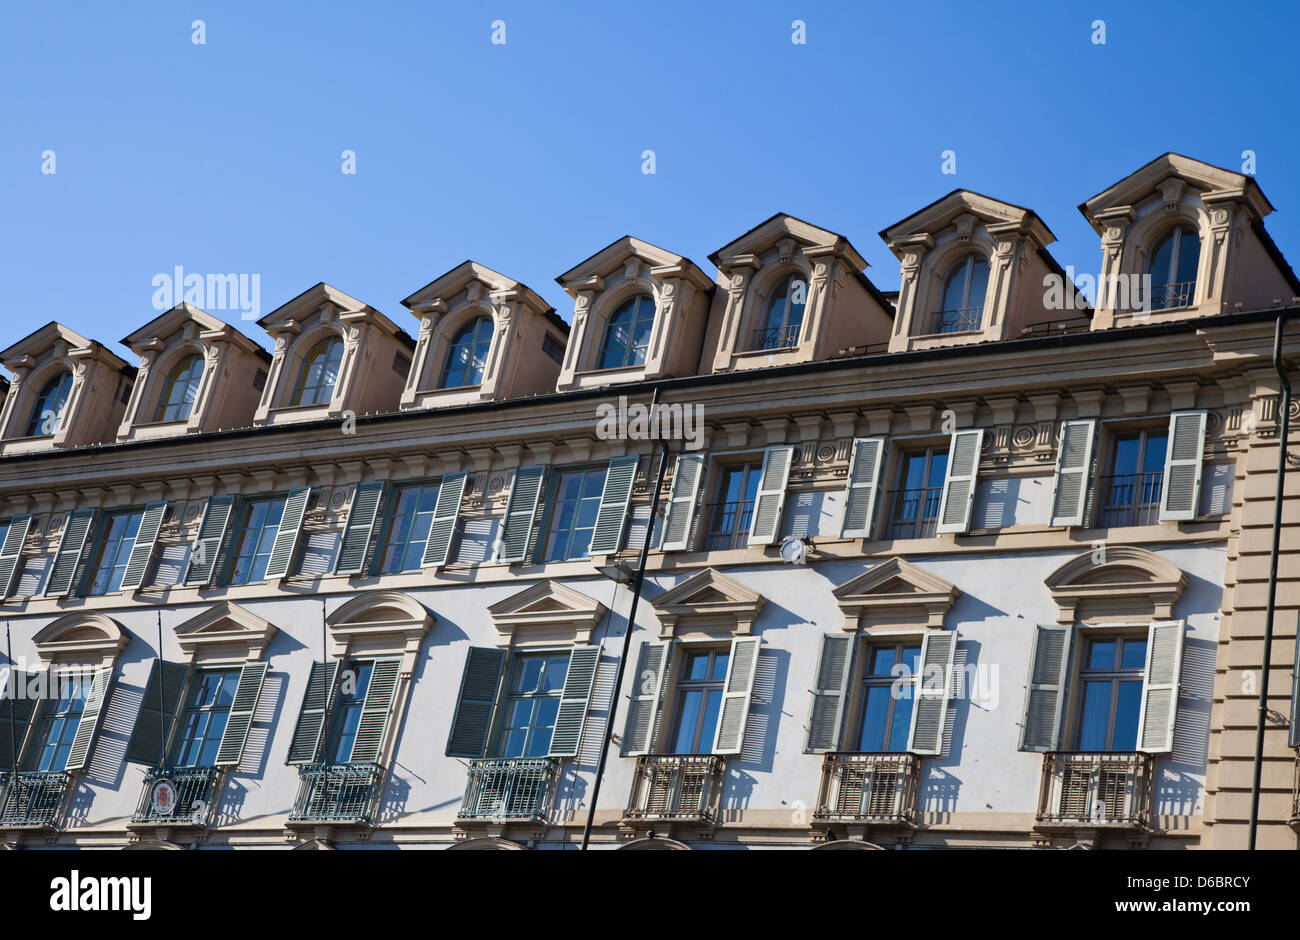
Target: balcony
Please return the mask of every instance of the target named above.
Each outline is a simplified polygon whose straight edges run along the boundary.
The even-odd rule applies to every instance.
[[[1040,322],[1024,327],[1020,333],[1023,338],[1066,335],[1089,332],[1091,328],[1092,320],[1090,316],[1080,316],[1060,320]]]
[[[981,329],[983,306],[975,306],[938,311],[931,315],[929,334],[936,335],[977,331]]]
[[[1154,525],[1158,523],[1163,475],[1161,471],[1144,473],[1104,476],[1100,478],[1101,508],[1098,521],[1099,528]]]
[[[1151,815],[1153,760],[1150,755],[1132,752],[1047,753],[1044,758],[1037,823],[1040,828],[1107,827],[1145,828],[1149,823]]]
[[[705,542],[705,549],[709,551],[731,550],[746,547],[752,519],[754,501],[737,501],[731,502],[707,504],[706,509],[709,521]]]
[[[813,819],[826,822],[864,822],[878,824],[907,825],[913,823],[919,785],[919,760],[911,753],[832,753],[825,756],[817,807]]]
[[[3,804],[0,808],[0,828],[14,828],[53,829],[59,827],[65,799],[72,778],[72,774],[62,771],[22,772],[6,775],[7,785],[4,791]]]
[[[889,491],[890,509],[885,538],[889,540],[931,538],[936,534],[937,520],[942,494],[942,487],[923,488]]]
[[[213,767],[181,768],[153,767],[147,770],[139,804],[131,822],[135,824],[165,824],[204,827],[209,822],[218,784],[224,769]],[[163,779],[169,780],[175,787],[174,801],[155,807],[151,795],[155,783]]]
[[[761,328],[754,331],[750,351],[772,351],[792,348],[797,345],[802,322],[796,322],[773,328]]]
[[[466,789],[458,816],[458,820],[539,820],[544,818],[549,808],[558,762],[550,758],[479,759],[471,761]]]
[[[646,755],[638,758],[631,797],[623,819],[628,822],[666,820],[712,824],[717,818],[717,807],[720,800],[723,762],[717,755]]]
[[[379,784],[383,776],[383,768],[377,763],[359,762],[355,763],[321,763],[304,765],[299,768],[299,788],[289,822],[368,824],[379,793]]]

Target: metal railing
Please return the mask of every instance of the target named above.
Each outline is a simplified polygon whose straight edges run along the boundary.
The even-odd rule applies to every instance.
[[[1104,476],[1100,479],[1101,508],[1098,523],[1099,528],[1152,525],[1158,522],[1164,471]]]
[[[886,536],[886,540],[929,538],[936,534],[937,520],[942,494],[942,487],[923,488],[889,491],[890,507]]]
[[[1037,822],[1041,825],[1116,826],[1144,826],[1149,824],[1151,815],[1153,758],[1147,754],[1132,752],[1047,753],[1044,758]]]
[[[625,818],[631,820],[674,820],[711,822],[716,818],[721,792],[722,759],[718,755],[645,755],[638,758],[631,795]]]
[[[458,818],[463,819],[543,819],[548,811],[557,769],[557,760],[550,758],[473,759],[470,763],[468,779]]]
[[[940,310],[931,315],[929,333],[932,335],[976,331],[981,329],[983,305],[946,310]]]
[[[706,506],[709,522],[707,531],[705,548],[710,551],[725,550],[746,547],[752,519],[754,501],[736,501],[736,502],[712,503]]]
[[[0,807],[0,828],[58,828],[72,775],[65,771],[21,772],[5,775],[3,803]]]
[[[795,322],[780,327],[766,328],[759,328],[754,331],[751,351],[770,350],[777,350],[795,347],[797,343],[801,328],[801,322]]]
[[[1292,830],[1300,833],[1300,748],[1296,753],[1296,759],[1294,767],[1292,809],[1289,825]]]
[[[369,762],[351,763],[319,763],[303,765],[299,769],[299,786],[290,820],[297,822],[329,822],[366,823],[370,821],[383,773],[381,765]]]
[[[818,803],[813,818],[826,821],[863,821],[881,823],[912,823],[914,816],[919,785],[919,760],[910,753],[859,753],[828,753],[824,761]]]
[[[1150,310],[1160,310],[1191,306],[1194,300],[1196,280],[1184,282],[1175,282],[1162,285],[1153,285],[1149,299]]]
[[[185,768],[152,767],[147,770],[138,807],[132,818],[132,823],[167,823],[181,825],[207,826],[218,783],[222,776],[223,768],[211,767]],[[175,791],[168,803],[155,806],[152,797],[153,784],[165,778],[174,785]]]
[[[1091,328],[1091,317],[1081,316],[1052,321],[1046,321],[1029,325],[1023,328],[1021,332],[1021,337],[1033,337],[1063,335],[1088,332]]]

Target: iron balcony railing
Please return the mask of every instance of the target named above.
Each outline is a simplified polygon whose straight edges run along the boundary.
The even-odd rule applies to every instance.
[[[1293,780],[1293,794],[1291,814],[1289,825],[1292,830],[1300,833],[1300,750],[1297,750]]]
[[[211,767],[179,768],[153,767],[147,770],[140,800],[136,811],[132,818],[132,823],[168,823],[178,825],[206,826],[210,818],[218,783],[222,776],[223,768]],[[159,802],[156,806],[152,794],[154,784],[163,779],[169,780],[175,787],[174,795],[168,792],[166,802]]]
[[[1154,525],[1158,522],[1163,471],[1143,473],[1103,476],[1100,481],[1101,505],[1099,527],[1104,528],[1130,526]]]
[[[47,771],[43,772],[21,772],[5,775],[3,803],[0,807],[0,828],[57,828],[60,824],[62,812],[72,775],[64,771]]]
[[[383,769],[380,764],[369,762],[350,763],[319,763],[304,765],[299,768],[299,787],[294,806],[289,818],[295,822],[369,823],[379,794],[379,785],[383,775]]]
[[[930,334],[943,334],[976,331],[981,329],[983,305],[937,311],[931,316],[930,325]]]
[[[1148,826],[1151,816],[1153,760],[1150,755],[1132,752],[1047,753],[1044,758],[1037,820],[1040,825],[1103,826]]]
[[[1024,327],[1021,332],[1021,337],[1033,337],[1063,335],[1087,332],[1091,329],[1091,319],[1088,315],[1058,320],[1040,322]]]
[[[752,517],[754,501],[737,501],[710,504],[706,506],[709,525],[706,534],[706,550],[713,551],[743,548],[747,543]]]
[[[719,756],[707,755],[646,755],[638,758],[633,786],[625,820],[677,820],[709,823],[715,821],[720,800],[723,761]]]
[[[927,538],[935,535],[943,487],[931,487],[890,491],[890,510],[886,535],[887,540]]]
[[[1160,310],[1187,307],[1193,305],[1196,281],[1186,281],[1152,286],[1149,299],[1149,309],[1154,310]]]
[[[751,349],[755,351],[766,350],[777,350],[791,348],[797,344],[801,326],[801,322],[770,328],[760,328],[754,331]]]
[[[549,809],[558,763],[553,758],[511,758],[471,760],[466,788],[458,816],[461,820],[480,819],[544,819]]]
[[[919,784],[919,760],[911,753],[860,753],[828,753],[824,761],[818,803],[813,818],[824,821],[862,821],[876,823],[911,824],[914,820]]]

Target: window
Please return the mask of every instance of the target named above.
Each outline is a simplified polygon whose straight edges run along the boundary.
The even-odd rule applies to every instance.
[[[913,704],[913,680],[920,670],[921,643],[901,642],[868,647],[863,693],[858,750],[862,752],[904,752],[908,750],[910,726]]]
[[[28,758],[28,770],[40,772],[57,772],[65,769],[78,728],[92,679],[76,672],[56,677],[58,697],[45,701],[36,730],[35,744]]]
[[[439,484],[415,484],[400,487],[397,491],[390,511],[381,553],[379,570],[381,574],[406,572],[420,569],[429,535],[440,488]]]
[[[1168,435],[1167,428],[1114,433],[1112,434],[1109,473],[1101,479],[1101,517],[1098,524],[1103,528],[1119,526],[1152,525],[1158,522]]]
[[[1194,227],[1185,224],[1176,226],[1159,240],[1152,252],[1148,272],[1151,278],[1151,289],[1150,304],[1152,309],[1164,309],[1189,306],[1193,303],[1199,258],[1200,240]]]
[[[233,702],[240,673],[239,669],[203,670],[194,674],[181,718],[180,731],[174,749],[174,764],[178,767],[211,767],[215,765],[217,754]]]
[[[760,483],[762,462],[755,461],[741,464],[720,467],[716,501],[707,507],[709,523],[706,538],[706,550],[725,550],[744,547],[747,543],[755,501]]]
[[[934,316],[930,332],[936,334],[974,331],[980,329],[987,288],[989,269],[987,261],[979,255],[969,253],[953,267],[946,279],[939,307]]]
[[[438,388],[446,389],[481,385],[488,352],[493,334],[493,321],[487,317],[478,317],[459,331],[451,341]]]
[[[42,388],[38,396],[25,431],[25,437],[49,436],[55,432],[69,398],[72,385],[72,375],[68,372],[63,372],[48,381]]]
[[[935,535],[939,509],[948,459],[948,449],[931,447],[905,452],[900,456],[897,488],[890,492],[891,502],[887,539],[929,538]]]
[[[599,368],[604,369],[641,365],[645,363],[649,340],[655,314],[655,302],[649,294],[642,294],[624,301],[609,318],[602,347]]]
[[[729,649],[688,652],[677,685],[677,702],[671,754],[712,754],[729,660]]]
[[[332,399],[343,354],[343,342],[338,336],[332,336],[318,342],[305,357],[292,400],[293,406],[326,404]]]
[[[188,420],[192,413],[203,371],[204,359],[196,354],[185,358],[173,368],[167,379],[154,419],[157,422],[166,422]]]
[[[500,731],[498,746],[499,756],[504,758],[527,757],[544,757],[548,755],[570,660],[570,653],[523,655],[517,658],[507,696],[504,721]]]
[[[761,323],[755,333],[753,346],[754,350],[777,350],[795,346],[798,342],[807,296],[807,283],[802,275],[793,275],[778,283],[768,300]]]
[[[120,590],[130,556],[135,545],[143,517],[143,511],[130,511],[111,514],[104,522],[95,552],[85,593],[94,596],[114,593]]]
[[[373,661],[348,661],[340,678],[335,710],[331,718],[331,726],[325,756],[326,762],[349,763],[351,759],[374,666]]]
[[[1148,638],[1143,635],[1089,637],[1085,639],[1079,679],[1076,749],[1080,751],[1134,751],[1136,747]]]
[[[543,562],[585,558],[589,556],[590,545],[600,506],[607,468],[601,467],[563,471],[556,475],[547,503],[550,508],[542,559]]]
[[[233,541],[234,550],[227,580],[227,585],[242,585],[264,581],[285,508],[285,498],[279,497],[249,502],[241,511],[241,522]]]

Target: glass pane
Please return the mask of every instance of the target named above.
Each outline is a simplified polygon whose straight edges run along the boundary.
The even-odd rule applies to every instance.
[[[1200,241],[1195,229],[1184,229],[1180,239],[1178,264],[1176,278],[1178,283],[1190,283],[1196,280],[1199,256]]]
[[[706,692],[705,712],[701,726],[700,735],[695,749],[696,753],[704,753],[712,750],[722,698],[722,690],[717,689]]]
[[[948,459],[948,453],[944,451],[932,453],[930,462],[928,478],[926,486],[931,489],[943,487]]]
[[[949,275],[944,289],[942,311],[954,311],[963,308],[969,258],[961,262]]]
[[[858,750],[868,752],[877,752],[885,749],[890,700],[890,687],[881,685],[867,687],[864,704],[862,727]]]
[[[970,287],[964,306],[971,307],[983,307],[986,296],[989,269],[987,262],[980,258],[974,258]]]
[[[1143,684],[1140,680],[1120,682],[1118,690],[1114,737],[1112,749],[1119,751],[1131,751],[1136,749],[1138,729],[1138,720]]]
[[[896,647],[888,647],[878,647],[873,650],[870,671],[872,675],[886,676],[891,675],[891,671],[896,660]]]
[[[729,661],[729,653],[719,653],[714,656],[712,669],[710,673],[710,679],[721,681],[725,680],[727,670]]]
[[[1110,670],[1115,668],[1117,640],[1113,639],[1092,640],[1089,645],[1089,654],[1086,667],[1090,670]]]
[[[544,663],[541,657],[525,657],[520,660],[519,672],[515,687],[516,691],[535,691],[538,687]]]
[[[1098,751],[1107,750],[1108,726],[1112,683],[1108,680],[1090,681],[1084,683],[1084,696],[1080,720],[1079,749],[1083,751]]]
[[[705,653],[690,654],[687,663],[684,678],[690,681],[697,681],[706,679],[708,676],[708,667],[709,655]]]
[[[887,750],[891,752],[901,752],[906,751],[908,742],[913,701],[910,684],[901,687],[898,691],[903,693],[894,698],[894,708]]]
[[[1148,270],[1150,274],[1153,288],[1160,288],[1166,286],[1170,281],[1170,267],[1172,259],[1173,243],[1173,232],[1162,238],[1153,252]]]
[[[907,671],[901,675],[914,676],[920,672],[920,655],[921,647],[918,645],[904,647],[902,660],[906,667]]]
[[[900,480],[900,489],[909,490],[921,488],[926,485],[925,481],[926,457],[925,452],[907,454],[903,456]]]
[[[565,682],[569,660],[567,654],[547,657],[543,687],[544,691],[553,692],[562,690]]]
[[[1122,655],[1122,668],[1129,669],[1145,669],[1147,642],[1146,637],[1140,638],[1131,638],[1123,640]]]
[[[1163,473],[1168,441],[1167,432],[1148,434],[1143,459],[1142,473]]]
[[[704,701],[704,692],[697,690],[692,690],[683,693],[680,698],[677,733],[674,740],[673,753],[694,753],[695,735]]]
[[[1115,438],[1111,471],[1112,475],[1126,475],[1138,472],[1138,454],[1141,440],[1136,436],[1125,436]]]

